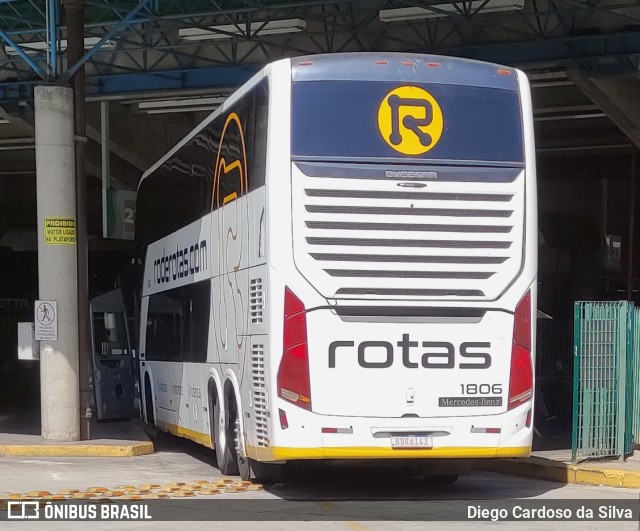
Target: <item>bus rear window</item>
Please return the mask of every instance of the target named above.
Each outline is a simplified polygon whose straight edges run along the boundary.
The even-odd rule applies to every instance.
[[[362,160],[384,158],[399,158],[405,160],[489,161],[523,163],[524,157],[521,110],[517,92],[499,89],[459,85],[341,81],[306,81],[293,84],[292,103],[292,155],[294,159]]]

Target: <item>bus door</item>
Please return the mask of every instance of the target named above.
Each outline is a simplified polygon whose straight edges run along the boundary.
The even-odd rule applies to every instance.
[[[131,348],[124,304],[121,291],[115,290],[93,299],[90,304],[92,347],[93,384],[95,399],[95,406],[98,420],[121,419],[130,419],[133,415],[135,390],[135,378],[133,352]]]
[[[146,328],[144,350],[141,354],[141,361],[145,362],[147,367],[154,366],[150,372],[154,390],[153,399],[157,407],[158,420],[167,421],[173,424],[178,424],[178,413],[183,397],[183,391],[186,386],[186,373],[183,366],[182,348],[183,338],[183,309],[180,298],[180,290],[171,290],[166,292],[156,293],[143,300],[141,314],[146,323]]]

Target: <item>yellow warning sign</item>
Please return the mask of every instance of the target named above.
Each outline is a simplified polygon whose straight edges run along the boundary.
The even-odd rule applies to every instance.
[[[76,218],[44,218],[44,236],[46,245],[76,245]]]
[[[378,128],[386,143],[395,150],[406,155],[420,155],[432,149],[439,141],[443,131],[444,125],[443,113],[436,99],[428,92],[420,87],[410,86],[400,86],[388,93],[382,101],[378,110]]]

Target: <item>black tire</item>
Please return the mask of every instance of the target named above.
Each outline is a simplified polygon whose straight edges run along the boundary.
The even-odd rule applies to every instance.
[[[440,475],[425,475],[425,480],[432,483],[436,485],[440,485],[444,486],[448,485],[452,485],[458,480],[459,476],[458,474],[444,474]]]
[[[233,435],[233,429],[235,425],[231,427],[231,437],[229,437],[229,423],[225,421],[221,428],[221,424],[223,420],[221,416],[220,405],[220,400],[216,400],[214,407],[214,442],[216,458],[219,470],[224,475],[238,475],[238,465],[235,453],[235,443]]]
[[[145,400],[144,408],[145,410],[145,422],[150,425],[155,425],[154,413],[153,408],[153,401],[151,388],[149,376],[145,374],[145,384],[144,388]]]
[[[236,452],[237,465],[241,479],[246,481],[252,479],[252,471],[249,458],[240,454],[239,452]]]
[[[237,405],[233,397],[229,402],[228,427],[229,436],[233,442],[233,453],[235,456],[238,472],[242,480],[251,480],[251,468],[249,458],[237,451],[238,446],[244,448],[244,440],[242,440],[242,444],[238,445],[236,439],[244,437],[240,432],[238,419],[239,417]],[[236,425],[239,431],[236,434]]]
[[[264,463],[249,459],[254,478],[261,483],[266,484],[273,484],[281,480],[284,470],[284,465],[280,464]]]

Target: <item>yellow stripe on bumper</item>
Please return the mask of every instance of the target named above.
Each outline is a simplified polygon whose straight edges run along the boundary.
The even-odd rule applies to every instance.
[[[529,457],[531,449],[529,446],[500,448],[490,447],[445,447],[430,449],[396,449],[380,447],[336,447],[314,448],[258,447],[248,446],[247,452],[251,458],[263,461],[274,461],[312,459],[396,459],[419,458],[466,458],[470,459],[481,458],[512,457]]]

